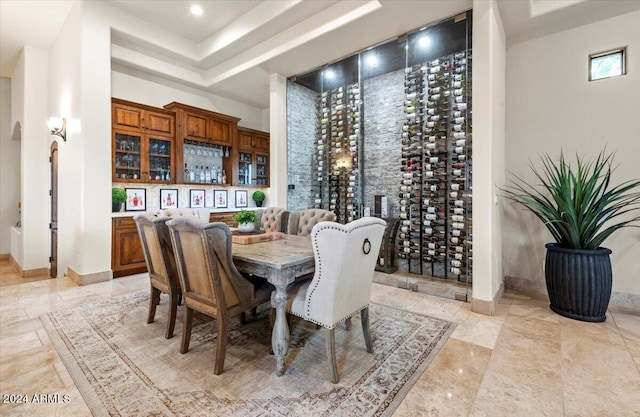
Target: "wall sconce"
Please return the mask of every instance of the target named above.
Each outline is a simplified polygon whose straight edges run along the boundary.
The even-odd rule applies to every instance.
[[[66,142],[66,120],[63,118],[48,118],[47,125],[50,131],[51,135],[56,135],[61,137]]]

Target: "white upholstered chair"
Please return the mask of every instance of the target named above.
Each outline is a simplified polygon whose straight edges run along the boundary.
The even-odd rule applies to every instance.
[[[294,211],[289,213],[286,232],[287,234],[300,235],[309,235],[315,225],[322,221],[336,221],[336,217],[335,213],[327,210],[319,209],[306,209],[308,210]]]
[[[155,318],[156,307],[160,300],[161,291],[168,294],[170,306],[165,338],[173,337],[178,304],[182,293],[168,227],[165,223],[171,219],[163,216],[159,217],[148,214],[139,214],[134,217],[141,242],[150,280],[151,292],[147,323],[152,323]]]
[[[187,216],[188,217],[195,217],[204,222],[209,223],[210,215],[210,209],[204,208],[176,208],[174,209],[170,209],[160,210],[159,215],[164,216],[173,217],[171,218]]]
[[[268,232],[283,232],[285,229],[287,224],[288,212],[284,208],[276,207],[270,207],[268,208],[255,210],[259,218],[259,229]]]
[[[295,283],[288,291],[289,296],[286,306],[287,312],[326,328],[326,347],[332,375],[332,382],[337,383],[339,379],[335,356],[335,339],[334,328],[360,310],[366,349],[370,354],[373,350],[369,328],[368,311],[372,283],[377,259],[386,224],[384,220],[373,217],[365,217],[344,225],[333,222],[320,222],[314,226],[311,235],[315,261],[315,271],[313,279]],[[272,294],[272,306],[275,306]]]
[[[193,309],[215,318],[217,323],[216,354],[214,374],[218,375],[222,373],[225,359],[229,318],[238,315],[268,301],[274,288],[264,280],[249,281],[239,273],[233,262],[231,231],[225,223],[205,223],[192,216],[181,216],[166,222],[169,228],[174,249],[177,268],[183,292],[185,307],[185,314],[180,352],[186,353],[189,347],[192,325]]]

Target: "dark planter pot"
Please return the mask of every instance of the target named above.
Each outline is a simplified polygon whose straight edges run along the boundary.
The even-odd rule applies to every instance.
[[[122,208],[122,203],[112,203],[112,212],[120,212],[121,208]]]
[[[255,201],[256,205],[256,207],[262,207],[263,203],[263,201]]]
[[[546,244],[547,251],[545,263],[545,272],[546,284],[550,300],[550,308],[555,312],[563,316],[577,320],[589,322],[602,322],[606,320],[606,312],[610,299],[612,288],[612,271],[610,258],[611,250],[606,248],[601,248],[594,250],[586,250],[568,249],[557,247],[555,243]]]

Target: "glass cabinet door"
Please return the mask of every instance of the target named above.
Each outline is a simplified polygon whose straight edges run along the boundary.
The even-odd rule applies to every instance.
[[[264,186],[269,185],[268,174],[269,176],[269,157],[266,155],[256,154],[255,185],[262,185]]]
[[[141,160],[140,156],[141,144],[141,136],[137,135],[120,133],[115,133],[114,140],[115,157],[114,166],[114,180],[120,179],[125,180],[141,180]]]
[[[171,166],[172,144],[170,140],[159,138],[149,138],[149,150],[148,154],[149,180],[154,181],[170,182],[174,173],[171,172]]]
[[[239,152],[239,165],[238,167],[239,171],[238,185],[253,185],[252,178],[253,171],[252,158],[252,153],[248,152]]]

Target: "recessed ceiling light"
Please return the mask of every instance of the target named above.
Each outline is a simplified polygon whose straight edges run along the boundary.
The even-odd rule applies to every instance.
[[[369,57],[368,55],[365,61],[366,65],[371,68],[377,67],[378,63],[378,58],[375,54],[371,53],[370,53]]]
[[[198,5],[192,5],[190,9],[190,11],[193,15],[198,16],[204,15],[203,14],[203,8]]]

